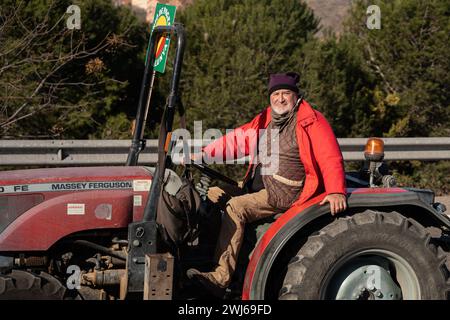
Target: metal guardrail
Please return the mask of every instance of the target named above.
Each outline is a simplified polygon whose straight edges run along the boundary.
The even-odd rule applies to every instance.
[[[121,165],[125,164],[131,141],[127,140],[1,140],[0,145],[0,166],[44,166],[107,165]],[[383,138],[385,145],[385,160],[450,160],[450,137],[440,137],[438,138]],[[364,160],[363,151],[367,138],[342,138],[338,139],[345,161],[355,161]],[[147,140],[147,148],[140,154],[140,164],[154,164],[157,160],[157,140]]]
[[[385,149],[385,160],[450,160],[450,137],[425,137],[413,137],[411,138],[383,138]],[[363,151],[367,138],[342,138],[338,140],[345,160],[348,161],[364,159]]]
[[[4,140],[0,142],[0,165],[24,166],[37,165],[71,166],[80,165],[116,165],[125,164],[128,152],[131,144],[131,140]],[[142,154],[140,159],[142,163],[156,163],[157,159],[157,140],[148,140],[146,148]]]

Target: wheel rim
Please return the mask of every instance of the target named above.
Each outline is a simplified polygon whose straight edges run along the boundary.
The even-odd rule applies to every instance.
[[[323,299],[366,300],[396,300],[401,299],[410,300],[421,299],[419,282],[416,274],[410,264],[403,258],[397,254],[387,250],[379,249],[369,249],[350,254],[340,259],[330,271],[325,278],[324,284],[320,295]]]

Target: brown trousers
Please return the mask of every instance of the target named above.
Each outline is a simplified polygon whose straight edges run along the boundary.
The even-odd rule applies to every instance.
[[[215,257],[218,264],[216,268],[210,273],[208,278],[218,286],[224,288],[230,284],[232,276],[236,268],[238,255],[243,241],[245,223],[249,223],[282,212],[268,204],[267,197],[267,191],[264,189],[258,192],[247,194],[240,188],[226,185],[222,188],[216,187],[209,188],[208,198],[220,208],[224,209],[225,213],[222,217],[221,227],[217,243]]]

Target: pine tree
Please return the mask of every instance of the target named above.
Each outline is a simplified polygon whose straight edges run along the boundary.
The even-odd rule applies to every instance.
[[[250,120],[268,104],[267,87],[268,76],[271,73],[295,70],[299,54],[305,43],[317,29],[317,20],[305,4],[296,0],[248,0],[244,1],[230,0],[197,0],[180,14],[180,19],[186,26],[188,37],[188,49],[186,53],[182,77],[183,96],[192,124],[192,119],[203,121],[203,130],[210,128],[233,128]]]
[[[369,1],[359,1],[353,8],[347,31],[357,36],[358,41],[357,45],[363,53],[367,66],[377,78],[378,87],[377,98],[378,104],[372,107],[375,114],[389,123],[390,127],[383,133],[388,136],[448,136],[450,132],[450,86],[450,52],[447,47],[450,42],[450,2],[442,0],[416,1],[404,0],[370,1],[379,6],[381,11],[381,30],[369,30],[365,25],[366,18],[365,11],[368,5]]]
[[[375,103],[374,92],[376,85],[375,78],[365,66],[362,52],[356,45],[356,38],[352,35],[343,35],[338,39],[332,35],[324,39],[316,39],[308,42],[299,61],[302,76],[301,87],[305,92],[306,99],[327,117],[337,137],[354,137],[361,136],[382,135],[383,122],[374,117],[370,106]]]
[[[92,0],[80,1],[58,0],[51,1],[45,0],[25,1],[3,0],[0,9],[0,85],[0,103],[2,107],[0,114],[0,135],[4,138],[83,138],[104,136],[102,127],[109,117],[116,117],[116,121],[109,121],[110,125],[115,125],[119,130],[128,119],[124,115],[135,111],[135,98],[143,66],[143,57],[146,38],[145,24],[138,22],[129,9],[122,7],[115,7],[110,0]],[[81,13],[81,29],[71,29],[67,27],[66,22],[70,15],[65,12],[70,5],[78,5]],[[108,130],[113,133],[107,137],[114,137],[114,130],[109,126]]]

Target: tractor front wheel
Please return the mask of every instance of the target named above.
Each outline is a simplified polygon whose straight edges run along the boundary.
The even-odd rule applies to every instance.
[[[54,277],[46,273],[42,272],[38,275],[33,273],[21,270],[13,270],[9,273],[4,275],[0,275],[0,300],[52,300],[75,299],[68,295],[68,290]]]
[[[367,210],[352,216],[339,218],[310,237],[289,264],[279,298],[285,300],[311,299],[386,300],[409,299],[449,299],[449,272],[445,266],[446,256],[442,249],[433,244],[425,228],[414,220],[407,218],[396,212],[385,213]]]

